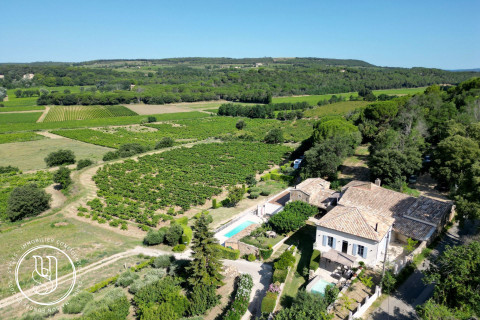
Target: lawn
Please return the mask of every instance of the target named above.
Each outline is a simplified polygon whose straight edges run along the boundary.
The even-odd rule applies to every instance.
[[[100,160],[106,152],[110,151],[113,149],[93,145],[69,139],[59,138],[61,139],[45,139],[34,141],[20,142],[10,143],[4,147],[0,148],[0,166],[12,165],[18,167],[22,170],[33,170],[47,168],[44,159],[49,153],[63,149],[68,149],[73,151],[77,160],[89,158],[95,161]]]
[[[313,244],[315,240],[316,232],[316,227],[310,225],[306,225],[292,235],[289,239],[285,241],[285,245],[294,245],[298,248],[296,255],[296,264],[290,271],[285,284],[281,299],[281,303],[283,307],[288,307],[296,295],[300,288],[306,286],[306,280],[302,275],[304,268],[308,268],[313,250]]]
[[[0,114],[0,124],[21,123],[35,123],[41,115],[43,113],[39,112],[29,112],[27,113],[8,113]]]
[[[328,115],[344,115],[358,108],[364,107],[370,103],[366,101],[343,101],[337,103],[329,104],[321,106],[315,107],[313,109],[309,109],[304,112],[305,117],[311,117],[315,118],[322,117]]]

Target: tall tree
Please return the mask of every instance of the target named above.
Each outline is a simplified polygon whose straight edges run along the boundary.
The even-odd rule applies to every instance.
[[[220,273],[223,265],[219,258],[219,253],[217,248],[218,240],[214,237],[214,233],[209,230],[209,222],[207,214],[203,214],[195,221],[194,228],[194,237],[192,241],[192,254],[193,260],[187,268],[189,274],[188,283],[193,286],[200,284],[216,286],[222,285],[222,281],[223,277]]]

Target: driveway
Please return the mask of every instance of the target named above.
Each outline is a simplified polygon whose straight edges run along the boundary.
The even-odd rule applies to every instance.
[[[382,303],[368,318],[370,320],[381,320],[394,319],[399,320],[416,319],[415,307],[423,303],[433,295],[434,284],[424,285],[423,280],[424,276],[422,271],[428,268],[429,264],[433,261],[449,246],[458,245],[464,242],[466,238],[475,233],[477,224],[468,222],[460,229],[458,223],[452,226],[437,246],[432,252],[430,258],[425,260],[411,276],[390,296],[385,299]]]

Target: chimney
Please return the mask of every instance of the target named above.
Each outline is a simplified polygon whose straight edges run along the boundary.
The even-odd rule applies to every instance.
[[[378,229],[378,223],[376,223],[375,228],[376,233]]]
[[[381,186],[381,179],[377,178],[375,181],[375,185],[380,186]]]

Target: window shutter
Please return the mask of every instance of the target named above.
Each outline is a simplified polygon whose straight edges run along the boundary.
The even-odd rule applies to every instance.
[[[366,259],[367,255],[368,248],[365,246],[364,245],[363,258]]]
[[[353,244],[352,254],[354,257],[357,253],[357,245],[355,244]]]
[[[322,245],[325,246],[326,246],[327,240],[327,236],[325,235],[323,235]]]
[[[336,247],[336,240],[337,239],[333,238],[332,248],[335,249]]]

